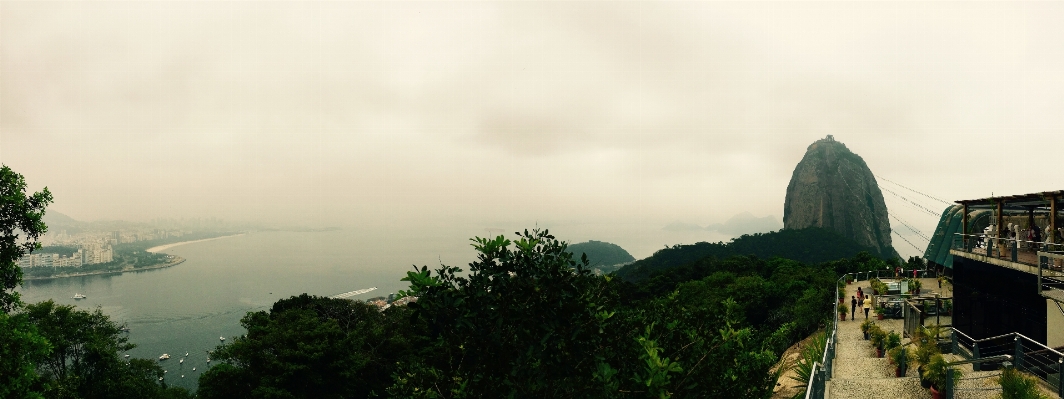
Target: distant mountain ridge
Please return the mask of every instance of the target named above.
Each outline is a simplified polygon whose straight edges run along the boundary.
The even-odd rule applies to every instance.
[[[765,233],[775,231],[784,227],[773,215],[761,217],[756,217],[749,212],[742,212],[731,217],[724,223],[717,223],[704,227],[695,224],[680,222],[674,222],[664,227],[663,230],[679,232],[694,231],[714,231],[735,236],[739,236],[744,234]]]
[[[796,165],[786,191],[783,222],[786,229],[802,229],[810,227],[820,227],[833,230],[844,236],[849,237],[861,245],[874,248],[874,253],[883,257],[899,257],[892,245],[891,228],[884,199],[874,175],[861,157],[851,151],[842,143],[829,136],[810,145],[801,161]]]

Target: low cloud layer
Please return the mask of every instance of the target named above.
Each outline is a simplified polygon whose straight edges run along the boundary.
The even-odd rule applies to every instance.
[[[0,16],[0,160],[56,194],[55,208],[83,220],[196,216],[332,223],[418,226],[479,225],[551,220],[589,234],[572,240],[594,239],[639,223],[654,232],[675,219],[706,225],[743,211],[761,215],[781,215],[787,181],[808,144],[830,133],[864,158],[875,173],[950,200],[1058,189],[1052,166],[1028,168],[1022,173],[993,160],[1047,160],[1064,140],[1064,44],[1064,4],[999,2],[981,3],[625,3],[85,2],[2,2]],[[887,198],[887,206],[915,226],[932,231],[935,221]],[[669,238],[641,238],[633,232],[632,244]]]

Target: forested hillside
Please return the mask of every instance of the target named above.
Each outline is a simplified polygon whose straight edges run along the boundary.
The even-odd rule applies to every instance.
[[[765,259],[776,257],[789,259],[804,263],[818,263],[853,257],[862,252],[877,253],[873,248],[863,246],[830,230],[818,228],[805,229],[786,229],[775,232],[744,235],[726,243],[721,242],[713,243],[702,242],[686,245],[676,245],[657,251],[650,257],[639,260],[622,268],[617,271],[618,276],[630,281],[639,281],[663,270],[687,264],[707,258],[723,259],[728,257],[740,255],[745,256],[750,255]]]
[[[621,247],[613,243],[591,240],[586,242],[571,244],[568,247],[569,252],[573,253],[575,259],[580,259],[582,255],[586,254],[591,268],[598,269],[604,272],[608,272],[618,269],[619,265],[635,261],[634,257]]]

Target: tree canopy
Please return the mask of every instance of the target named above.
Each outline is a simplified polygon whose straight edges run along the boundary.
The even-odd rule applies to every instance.
[[[26,195],[26,183],[23,176],[13,171],[4,164],[0,169],[0,235],[0,297],[0,312],[11,312],[19,303],[19,294],[13,291],[22,282],[22,272],[16,261],[22,256],[40,247],[38,240],[48,230],[42,219],[48,204],[52,201],[52,196],[46,186],[42,191],[30,195]]]
[[[861,252],[876,253],[875,249],[863,246],[831,230],[813,227],[804,229],[786,229],[775,232],[739,236],[728,243],[712,243],[702,242],[686,245],[676,245],[659,250],[650,257],[639,260],[620,269],[617,274],[626,280],[639,281],[663,270],[710,258],[722,259],[739,255],[750,255],[762,258],[780,257],[808,264],[813,264],[838,260],[857,256]]]

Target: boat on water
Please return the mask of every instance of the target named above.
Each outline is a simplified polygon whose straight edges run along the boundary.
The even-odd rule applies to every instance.
[[[226,340],[224,336],[222,336],[218,339],[220,339],[220,341],[224,341]]]
[[[159,357],[159,359],[160,361],[169,359],[170,357],[171,356],[165,353]]]
[[[183,363],[185,359],[181,359],[180,358],[179,363]]]
[[[75,294],[72,298],[76,300],[82,299],[86,299],[87,297],[86,295],[78,293],[75,293]]]

